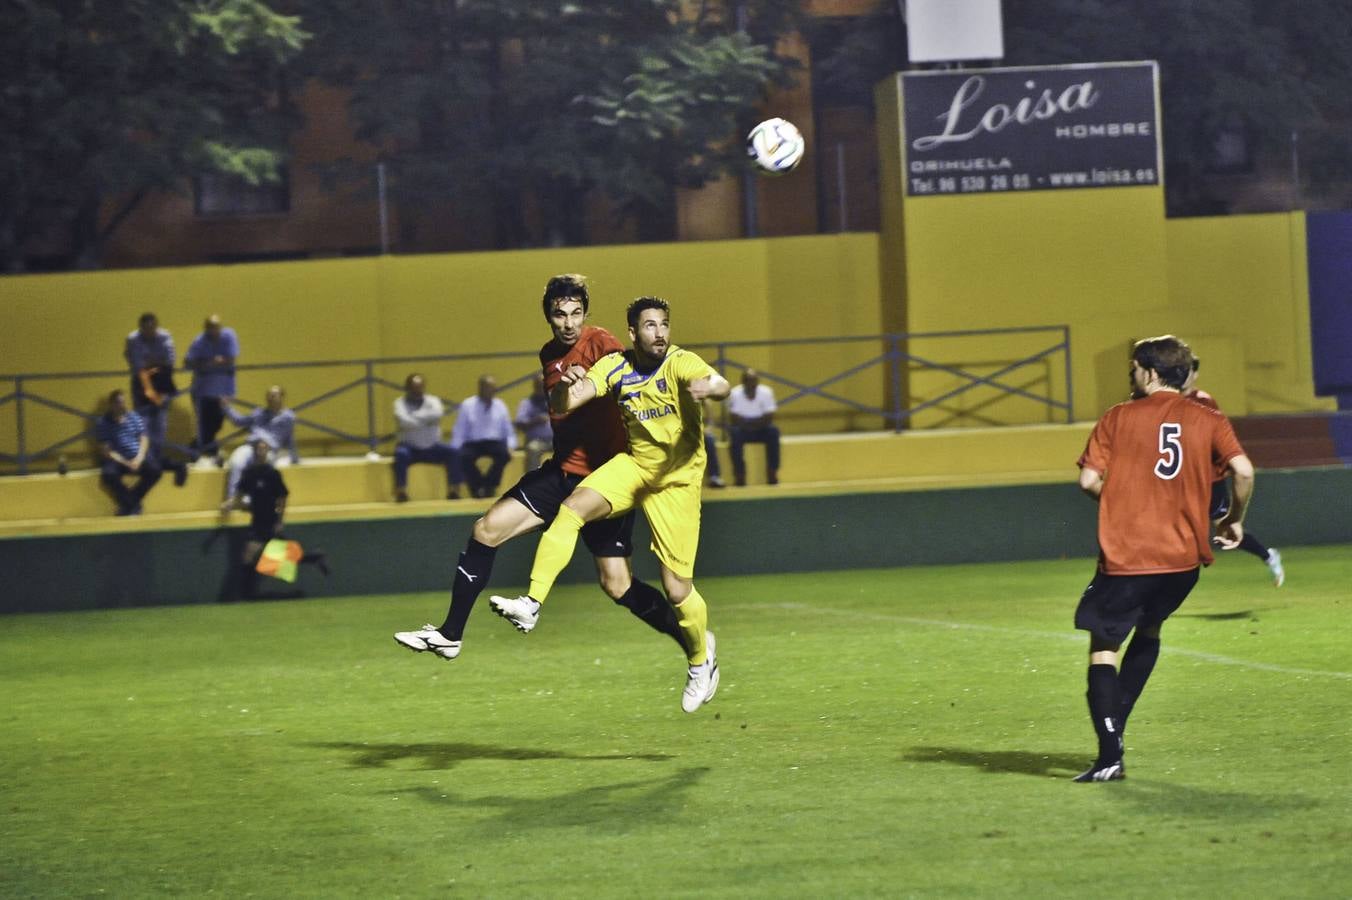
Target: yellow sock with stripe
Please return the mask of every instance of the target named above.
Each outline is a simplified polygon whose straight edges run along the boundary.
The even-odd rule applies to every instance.
[[[697,590],[692,587],[691,591],[681,603],[675,606],[677,622],[685,638],[685,645],[688,649],[688,660],[691,665],[699,665],[706,661],[707,655],[706,637],[707,621],[707,605]]]
[[[531,572],[529,596],[543,604],[558,576],[567,565],[573,555],[581,528],[585,523],[581,516],[565,505],[561,506],[554,520],[540,538]]]

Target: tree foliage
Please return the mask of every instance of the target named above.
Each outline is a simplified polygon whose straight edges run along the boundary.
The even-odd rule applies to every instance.
[[[796,3],[747,2],[750,28],[741,32],[724,6],[665,0],[455,0],[403,0],[378,4],[360,0],[315,0],[307,24],[322,21],[309,62],[322,78],[349,87],[361,137],[381,148],[395,199],[406,212],[430,197],[449,198],[459,210],[489,210],[493,247],[582,242],[586,199],[601,195],[660,235],[671,217],[673,188],[700,185],[728,169],[741,148],[736,138],[772,80],[783,76],[789,65],[770,49]]]
[[[295,123],[287,111],[283,68],[307,38],[296,17],[281,15],[259,0],[7,0],[0,13],[0,271],[20,270],[24,245],[44,241],[68,250],[74,266],[96,266],[103,242],[148,191],[159,188],[180,189],[186,176],[211,170],[234,174],[253,183],[276,179],[288,128]]]

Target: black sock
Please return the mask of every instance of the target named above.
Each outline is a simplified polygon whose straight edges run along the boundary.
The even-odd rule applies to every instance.
[[[479,595],[486,585],[491,573],[497,549],[486,545],[471,538],[459,557],[453,582],[451,603],[445,621],[438,629],[448,640],[461,641],[466,623]]]
[[[317,550],[303,554],[299,562],[303,564],[314,564],[322,574],[327,577],[330,573],[327,563],[327,556],[325,552],[321,550]]]
[[[1266,562],[1269,555],[1269,548],[1250,533],[1245,533],[1238,548],[1246,551],[1251,554]]]
[[[615,602],[631,611],[634,615],[658,632],[670,636],[685,651],[683,635],[678,623],[676,612],[661,591],[641,580],[633,579],[627,592]]]
[[[1130,714],[1141,694],[1152,672],[1158,657],[1160,646],[1160,639],[1147,637],[1137,632],[1123,655],[1118,680],[1119,691],[1121,696],[1120,729],[1123,733]]]
[[[1118,675],[1114,666],[1109,664],[1091,664],[1088,668],[1088,688],[1087,697],[1091,719],[1098,739],[1098,764],[1105,764],[1122,759],[1122,745],[1120,739],[1120,722],[1119,718],[1121,703]]]

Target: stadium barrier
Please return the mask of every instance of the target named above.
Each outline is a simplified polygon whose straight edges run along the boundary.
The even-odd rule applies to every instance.
[[[693,343],[688,345],[736,383],[747,368],[755,368],[778,395],[777,423],[788,433],[822,433],[1072,422],[1072,376],[1069,328],[1059,325],[918,333]],[[410,371],[425,373],[430,391],[450,403],[462,394],[448,385],[473,385],[484,372],[496,372],[501,396],[511,409],[528,392],[539,361],[534,351],[500,352],[241,365],[237,367],[240,396],[263,396],[272,383],[286,388],[288,405],[297,413],[296,438],[303,456],[354,455],[392,448],[395,438],[392,405]],[[95,424],[110,386],[125,387],[128,375],[120,370],[0,375],[0,472],[15,474],[96,465]],[[168,408],[170,448],[184,454],[193,426],[190,398],[184,393]],[[226,429],[223,444],[242,439],[242,431]],[[262,403],[239,402],[240,409]]]
[[[706,496],[698,567],[701,577],[1091,556],[1095,553],[1095,506],[1082,495],[1069,475],[1061,482],[961,488],[872,490],[843,487],[833,491],[727,491]],[[153,528],[142,522],[144,530],[0,539],[0,564],[7,575],[0,596],[0,612],[40,612],[219,602],[233,597],[233,565],[243,541],[242,527]],[[414,504],[377,516],[295,523],[288,536],[329,554],[333,574],[326,579],[306,568],[298,586],[311,597],[448,590],[455,558],[482,507],[447,509]],[[1262,471],[1259,498],[1248,521],[1254,529],[1280,546],[1352,541],[1352,518],[1328,514],[1329,498],[1352,496],[1352,467]],[[528,538],[505,545],[495,563],[495,587],[512,588],[525,583],[536,541]],[[649,536],[641,516],[635,536],[635,569],[641,578],[656,579],[656,564],[648,548]],[[595,578],[591,562],[580,552],[561,578],[565,582],[585,583]],[[881,597],[879,602],[904,603],[905,597]]]
[[[1066,478],[1084,445],[1090,424],[1082,424],[843,435],[788,435],[782,443],[781,487],[852,483],[860,487],[884,484],[949,485]],[[51,533],[106,519],[101,528],[135,528],[141,525],[112,517],[113,503],[100,487],[97,470],[85,470],[62,475],[47,473],[0,479],[0,534]],[[392,475],[390,458],[332,457],[305,460],[282,471],[291,493],[289,517],[335,508],[347,515],[362,511],[375,515],[392,501]],[[211,522],[224,494],[224,471],[194,469],[182,490],[163,482],[145,498],[146,520],[184,524]],[[411,499],[453,505],[458,501],[444,501],[445,473],[439,466],[417,465],[409,470]],[[746,447],[748,483],[755,486],[765,482],[763,446],[752,444]],[[504,474],[504,488],[522,473],[522,454],[518,453]],[[726,442],[717,446],[725,479],[732,481]]]

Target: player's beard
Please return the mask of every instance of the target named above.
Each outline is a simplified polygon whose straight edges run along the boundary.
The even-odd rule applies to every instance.
[[[650,344],[646,344],[640,341],[636,343],[636,348],[641,361],[649,366],[655,366],[664,360],[668,349],[670,345],[668,341],[663,341],[660,347]]]

